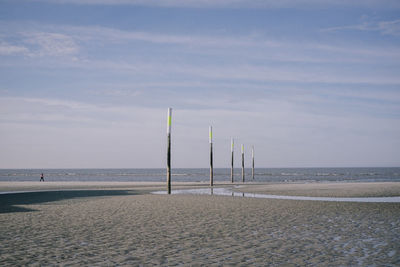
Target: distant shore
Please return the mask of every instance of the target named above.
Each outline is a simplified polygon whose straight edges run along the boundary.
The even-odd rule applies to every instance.
[[[5,266],[28,265],[194,265],[244,265],[259,266],[272,265],[353,266],[378,265],[395,266],[400,260],[400,203],[350,203],[240,198],[203,195],[154,195],[148,193],[159,190],[165,190],[165,183],[127,182],[0,182],[0,191],[39,191],[31,193],[0,195],[0,240],[0,265]],[[236,183],[234,190],[243,192],[330,196],[383,196],[400,195],[400,183],[310,183],[304,184]],[[173,189],[208,188],[208,183],[173,183]],[[231,187],[231,183],[218,183],[215,187]]]

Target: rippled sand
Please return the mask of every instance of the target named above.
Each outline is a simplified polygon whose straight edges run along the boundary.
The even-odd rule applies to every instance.
[[[146,193],[155,188],[164,188],[159,184],[131,184],[126,187],[103,185],[94,190],[83,188],[79,191],[45,192],[5,195],[0,195],[0,266],[35,265],[145,265],[253,265],[257,266],[274,265],[304,265],[324,266],[374,265],[396,266],[400,261],[400,203],[345,203],[241,198],[217,196],[173,195],[150,195]]]

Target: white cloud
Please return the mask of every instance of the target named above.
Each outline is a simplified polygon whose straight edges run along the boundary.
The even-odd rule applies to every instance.
[[[10,24],[10,29],[3,25],[0,29],[1,34],[0,47],[0,55],[19,55],[31,57],[63,57],[67,56],[71,57],[79,53],[80,49],[76,39],[67,34],[61,33],[61,29],[54,29],[51,31],[41,31],[36,29],[28,30],[26,29],[22,30],[20,26],[12,29]],[[12,42],[6,40],[12,40]]]
[[[400,58],[400,50],[392,47],[384,47],[340,45],[306,42],[278,41],[260,36],[221,36],[175,35],[133,31],[126,31],[103,27],[88,27],[56,26],[48,25],[43,27],[41,31],[32,31],[33,33],[24,35],[30,44],[37,44],[37,55],[74,55],[80,52],[84,53],[85,45],[91,46],[99,41],[103,44],[119,42],[126,43],[138,41],[152,42],[162,44],[170,44],[185,45],[189,47],[202,46],[208,49],[195,49],[204,53],[215,54],[228,53],[242,56],[245,62],[261,59],[283,61],[296,61],[309,63],[322,62],[344,63],[349,62],[382,62],[395,61]],[[238,63],[226,66],[206,65],[201,66],[182,63],[164,62],[157,59],[157,62],[123,61],[93,59],[83,56],[84,60],[73,62],[63,62],[57,67],[69,65],[78,69],[101,69],[115,71],[122,71],[156,75],[163,73],[167,74],[178,73],[214,79],[245,79],[257,81],[317,82],[328,83],[359,83],[382,84],[398,84],[400,80],[392,75],[380,75],[376,73],[372,75],[360,75],[338,70],[332,73],[328,67],[319,70],[288,67],[268,67],[264,66]],[[233,49],[227,52],[229,46]]]
[[[37,98],[15,97],[0,97],[0,121],[12,123],[24,123],[29,124],[54,123],[58,125],[63,124],[67,125],[71,123],[83,123],[84,127],[95,127],[102,126],[111,122],[115,123],[128,122],[132,122],[139,118],[144,117],[144,113],[149,112],[152,108],[129,106],[98,105],[82,102],[51,98]]]
[[[77,109],[92,109],[96,107],[95,105],[85,104],[81,102],[62,100],[55,99],[41,98],[19,98],[19,99],[28,103],[32,103],[40,105],[43,105],[51,107],[63,107],[76,110]],[[17,98],[7,98],[11,100]]]
[[[28,48],[27,48],[23,46],[13,45],[6,42],[0,42],[0,55],[7,55],[22,54],[26,54],[29,52]]]
[[[400,7],[399,1],[394,0],[354,0],[350,1],[344,0],[282,0],[278,1],[272,0],[217,0],[219,1],[211,0],[28,0],[35,2],[48,2],[62,4],[96,5],[134,5],[143,6],[166,7],[178,7],[201,8],[308,8],[317,7],[317,8],[333,6],[343,6],[347,7],[349,6],[361,7],[398,8]]]
[[[369,31],[374,31],[379,32],[384,35],[387,35],[400,36],[400,19],[396,19],[398,20],[386,21],[363,21],[362,23],[354,25],[341,26],[328,28],[322,30],[322,31],[329,32],[347,30]]]
[[[109,88],[107,89],[103,89],[97,90],[99,89],[94,90],[90,90],[88,91],[94,95],[100,95],[114,97],[136,97],[141,95],[143,93],[142,92],[138,90],[122,89],[113,89]],[[132,87],[132,85],[126,85],[123,87]],[[116,87],[115,85],[112,87]],[[136,83],[135,86],[137,86]]]
[[[392,21],[382,21],[378,23],[379,30],[384,34],[391,35],[400,36],[400,19]]]
[[[67,35],[59,33],[47,32],[24,32],[21,36],[25,36],[24,43],[29,44],[33,47],[30,54],[32,56],[61,56],[70,55],[78,53],[79,48],[74,39]]]
[[[378,85],[396,85],[400,84],[400,76],[389,74],[375,74],[367,75],[344,71],[337,70],[333,71],[329,68],[307,68],[272,66],[264,66],[238,64],[232,65],[218,65],[210,64],[200,65],[182,64],[159,62],[138,62],[134,63],[103,61],[88,61],[84,62],[77,62],[75,67],[86,69],[100,69],[112,71],[140,74],[148,74],[154,77],[158,76],[179,75],[183,74],[191,79],[212,79],[218,81],[236,81],[269,82],[281,82],[312,83],[355,84],[361,84],[359,83]]]
[[[2,122],[31,124],[40,123],[82,123],[95,122],[94,118],[89,117],[83,113],[93,111],[94,106],[77,102],[69,101],[63,101],[55,99],[37,98],[2,97],[0,97],[1,108],[0,109],[1,113],[0,118]]]
[[[321,63],[326,62],[370,62],[376,60],[382,60],[383,57],[391,60],[400,59],[400,48],[389,46],[384,47],[365,44],[358,44],[338,43],[334,44],[328,43],[307,41],[289,40],[282,41],[272,37],[267,37],[261,34],[254,34],[235,36],[180,34],[174,34],[137,31],[126,31],[108,27],[90,26],[31,25],[31,31],[21,31],[21,27],[14,26],[15,29],[11,32],[6,28],[2,29],[3,35],[18,40],[12,45],[4,43],[3,53],[19,53],[32,56],[68,56],[74,60],[81,54],[86,58],[87,53],[86,49],[100,43],[104,45],[135,44],[142,42],[147,42],[161,45],[174,45],[186,47],[188,53],[196,53],[220,56],[239,55],[251,60],[259,60],[263,58],[267,60],[295,62]],[[388,23],[385,31],[395,33],[394,24]],[[336,30],[335,28],[325,30]]]
[[[348,55],[353,54],[371,56],[386,56],[390,57],[400,55],[400,50],[397,48],[387,48],[383,51],[374,47],[362,46],[352,46],[348,44],[338,44],[334,45],[326,43],[321,43],[305,41],[286,40],[282,41],[269,37],[268,38],[260,34],[256,34],[236,36],[223,36],[195,35],[169,34],[152,32],[132,31],[126,31],[113,28],[93,26],[59,26],[53,27],[49,28],[55,31],[63,32],[71,38],[77,40],[86,41],[101,40],[102,42],[117,43],[133,41],[142,41],[163,44],[172,44],[194,46],[205,46],[226,49],[229,47],[237,47],[260,48],[269,49],[273,48],[283,50],[305,50],[317,50],[331,52],[339,52]]]
[[[387,49],[368,47],[334,46],[329,44],[278,42],[273,40],[247,37],[230,37],[174,35],[124,31],[100,27],[85,27],[53,26],[45,31],[23,32],[22,44],[17,46],[29,45],[31,49],[9,49],[13,51],[33,56],[52,57],[69,57],[73,59],[69,61],[55,59],[54,68],[67,67],[76,70],[98,70],[110,72],[150,76],[164,78],[173,75],[177,75],[192,80],[191,84],[208,79],[216,81],[287,82],[306,83],[363,84],[384,85],[400,85],[400,78],[392,72],[375,71],[367,75],[356,69],[350,71],[333,66],[325,65],[324,68],[314,65],[299,67],[295,65],[251,64],[254,60],[261,61],[259,59],[284,61],[291,60],[291,54],[297,55],[320,50],[317,54],[309,53],[304,62],[313,63],[321,61],[328,62],[332,61],[344,64],[352,60],[356,62],[358,58],[368,60],[373,64],[381,62],[395,62],[400,59],[400,51],[396,49]],[[91,45],[101,39],[103,44],[110,42],[126,42],[140,40],[155,42],[193,46],[203,45],[224,53],[229,45],[236,46],[230,53],[244,56],[239,61],[228,64],[221,64],[217,61],[205,62],[194,64],[185,60],[175,61],[166,61],[159,58],[142,60],[117,60],[113,58],[100,60],[92,57],[85,56],[86,45]],[[116,88],[110,88],[108,92],[112,94],[127,95],[133,92]],[[52,68],[51,63],[45,61],[45,68]],[[41,61],[34,61],[29,64],[36,64],[40,67]],[[280,58],[279,54],[286,55]],[[226,58],[230,55],[222,55]],[[141,88],[135,87],[136,91]],[[335,61],[341,58],[344,60]],[[253,54],[255,50],[259,51]]]
[[[225,36],[189,35],[161,33],[154,32],[132,31],[127,31],[113,28],[96,26],[57,26],[55,27],[49,26],[50,29],[63,32],[78,40],[86,41],[101,40],[102,42],[117,43],[132,41],[141,41],[162,44],[175,44],[195,46],[211,46],[215,47],[238,46],[254,46],[279,47],[283,45],[283,43],[272,40],[262,39],[257,36]]]

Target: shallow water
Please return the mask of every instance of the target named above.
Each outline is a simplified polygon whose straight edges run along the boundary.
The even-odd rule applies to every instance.
[[[208,195],[230,196],[235,197],[260,198],[269,199],[276,199],[297,200],[320,201],[348,202],[359,202],[382,203],[400,203],[400,196],[396,197],[318,197],[296,196],[273,195],[267,194],[245,193],[239,192],[235,192],[228,188],[204,188],[200,189],[192,189],[172,190],[171,193],[174,194],[185,194]],[[157,191],[151,193],[155,194],[166,194],[166,191]]]
[[[188,189],[172,190],[171,193],[172,194],[206,195],[212,195],[225,196],[240,197],[253,198],[274,199],[299,200],[318,201],[345,202],[358,202],[381,203],[400,203],[400,196],[390,197],[319,197],[297,196],[273,195],[269,194],[249,193],[239,192],[235,192],[228,188],[197,188],[195,189]],[[10,191],[0,192],[0,195],[7,194],[30,193],[37,192],[78,191],[82,191],[79,189],[64,189],[62,190],[56,189],[52,190],[46,190],[24,191]],[[155,191],[151,194],[166,194],[166,191]]]

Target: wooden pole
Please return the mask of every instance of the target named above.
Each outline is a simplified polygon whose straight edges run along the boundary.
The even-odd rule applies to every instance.
[[[212,134],[212,126],[210,126],[209,129],[209,135],[210,151],[210,186],[213,186],[213,151]]]
[[[244,147],[243,143],[241,147],[242,159],[242,181],[244,184],[245,180],[244,165]]]
[[[232,137],[231,142],[231,183],[234,183],[234,140]]]
[[[252,146],[252,178],[254,181],[254,146]]]
[[[168,108],[167,127],[167,193],[170,194],[171,194],[171,124],[172,108]]]

